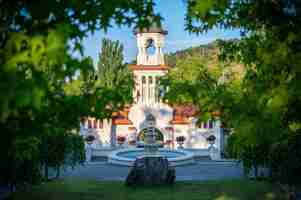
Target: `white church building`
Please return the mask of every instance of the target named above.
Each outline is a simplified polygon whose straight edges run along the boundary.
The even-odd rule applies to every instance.
[[[138,49],[137,64],[130,66],[135,80],[135,88],[133,92],[134,103],[126,107],[121,111],[114,113],[112,120],[99,120],[92,118],[88,118],[81,122],[81,134],[85,136],[92,135],[96,138],[93,145],[99,147],[115,147],[119,145],[125,147],[136,147],[143,143],[143,136],[146,129],[146,118],[151,116],[155,121],[155,128],[158,136],[158,140],[164,147],[169,148],[200,149],[208,149],[209,145],[207,139],[210,135],[214,135],[216,139],[214,145],[220,153],[223,148],[223,136],[220,121],[211,121],[205,122],[200,126],[196,125],[197,118],[201,113],[192,105],[185,105],[171,106],[161,101],[161,92],[158,82],[160,77],[168,73],[170,68],[165,62],[163,50],[165,37],[167,33],[159,26],[153,26],[148,29],[135,31]],[[183,144],[176,141],[179,136],[184,136],[185,139]]]

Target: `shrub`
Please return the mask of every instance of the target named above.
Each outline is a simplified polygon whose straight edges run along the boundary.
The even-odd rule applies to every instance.
[[[178,136],[177,138],[176,136],[176,141],[179,142],[183,142],[187,139],[183,136]]]
[[[210,135],[207,139],[208,142],[214,142],[216,139],[217,138],[213,135]]]
[[[117,139],[118,143],[124,143],[126,139],[124,136],[118,136]]]
[[[272,177],[274,180],[278,180],[282,183],[290,185],[300,185],[301,183],[300,176],[301,178],[301,134],[292,134],[288,136],[288,138],[272,146],[271,151],[271,163]]]
[[[93,135],[88,135],[85,140],[87,141],[85,142],[89,142],[87,143],[92,142],[95,140],[95,136]]]

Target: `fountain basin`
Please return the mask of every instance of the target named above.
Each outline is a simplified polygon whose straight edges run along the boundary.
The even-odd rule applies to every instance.
[[[151,155],[145,155],[145,152],[143,148],[133,148],[129,149],[124,149],[113,151],[108,157],[108,162],[112,164],[122,165],[127,166],[133,166],[136,159],[136,158],[144,156],[149,156],[153,157],[160,156],[166,157],[168,161],[170,166],[177,166],[189,164],[193,164],[195,162],[194,159],[194,154],[190,152],[182,150],[174,150],[162,148],[159,149],[157,154]]]

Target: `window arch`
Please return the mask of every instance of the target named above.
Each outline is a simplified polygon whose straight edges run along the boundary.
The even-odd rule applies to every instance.
[[[154,44],[155,43],[153,39],[152,38],[148,38],[150,39],[147,39],[146,43],[147,43],[146,49],[147,55],[151,55],[155,54],[156,48]]]
[[[93,122],[93,128],[96,129],[98,128],[98,124],[96,119],[94,119]]]

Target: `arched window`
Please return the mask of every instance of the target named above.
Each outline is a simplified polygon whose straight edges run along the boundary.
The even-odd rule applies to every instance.
[[[148,77],[149,81],[149,84],[152,84],[153,83],[153,79],[152,76],[150,76]]]
[[[146,82],[146,77],[144,76],[142,76],[142,84],[145,84]]]
[[[205,129],[212,129],[213,127],[213,121],[212,120],[208,120],[208,121],[202,123],[202,127]]]
[[[206,122],[203,123],[203,128],[206,129],[208,128],[208,123]]]
[[[97,129],[97,124],[98,126],[97,122],[96,118],[95,120],[94,118],[93,127],[95,129]]]
[[[213,127],[213,121],[211,120],[209,120],[209,129],[212,129]]]
[[[99,120],[99,124],[98,124],[100,129],[104,128],[103,127],[103,125],[102,120]]]
[[[146,49],[147,55],[151,55],[155,54],[156,49],[154,45],[154,40],[150,38],[150,39],[147,40],[147,44]]]

